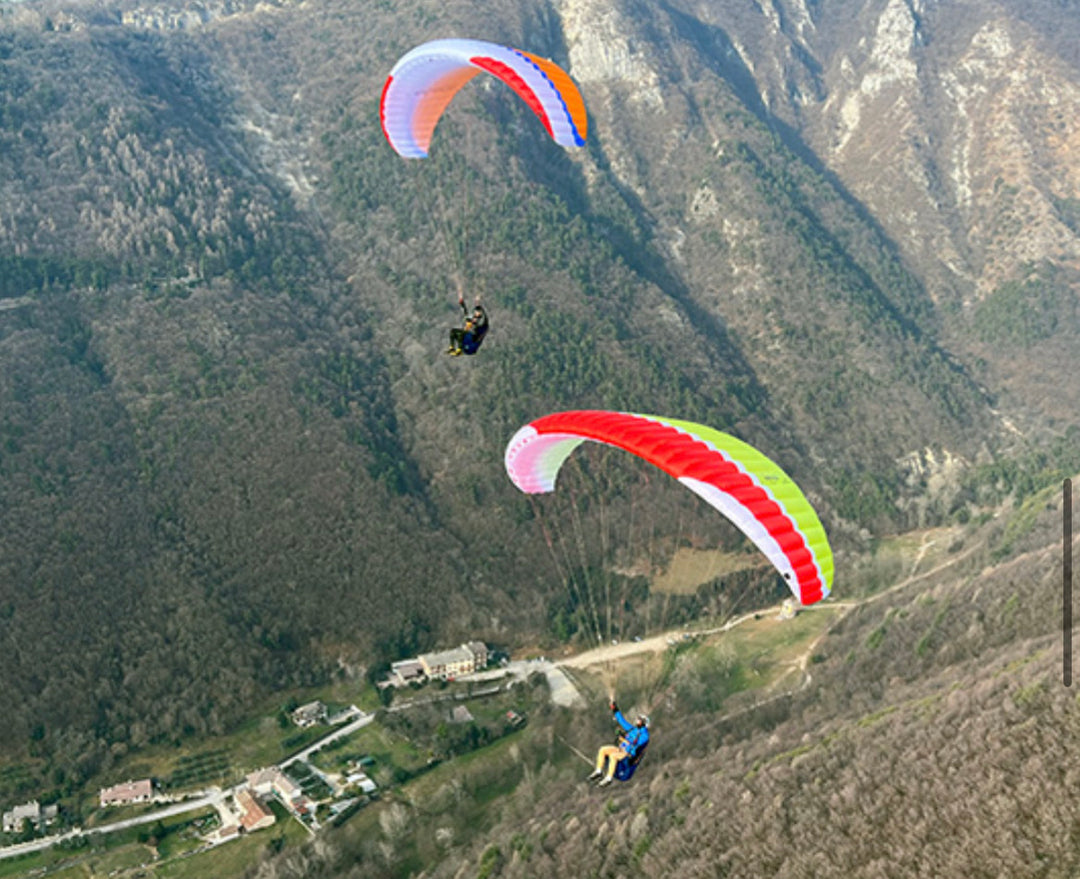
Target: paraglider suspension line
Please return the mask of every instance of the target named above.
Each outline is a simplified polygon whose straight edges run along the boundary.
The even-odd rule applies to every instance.
[[[589,765],[593,765],[593,761],[578,749],[572,745],[564,738],[561,735],[555,734],[555,737],[567,747],[573,753]]]

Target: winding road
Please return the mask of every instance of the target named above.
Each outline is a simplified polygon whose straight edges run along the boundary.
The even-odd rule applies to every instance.
[[[746,613],[717,627],[692,632],[680,629],[635,641],[600,646],[558,661],[539,659],[513,661],[505,667],[460,678],[477,681],[505,679],[523,680],[538,670],[547,677],[554,703],[568,707],[582,706],[585,701],[563,669],[581,669],[600,664],[616,662],[638,654],[663,652],[680,640],[690,637],[696,638],[727,632],[748,621],[772,613],[780,614],[781,605],[776,605]],[[936,574],[967,557],[976,547],[957,554],[921,573],[916,573],[919,564],[934,541],[926,535],[907,576],[890,587],[863,599],[840,602],[828,602],[803,608],[801,612],[838,609],[842,611],[827,629],[820,634],[792,666],[802,672],[802,681],[796,686],[716,719],[718,723],[794,693],[810,685],[809,660],[818,644],[836,624],[854,608],[873,603],[890,594]],[[209,788],[188,799],[132,818],[85,830],[79,828],[27,842],[0,848],[0,860],[40,851],[64,841],[97,834],[112,833],[154,822],[209,806],[217,807],[236,789]],[[279,763],[281,770],[309,756],[337,739],[350,735],[373,721],[375,714],[363,712],[353,707],[355,719]],[[390,708],[393,712],[408,707],[409,702]]]

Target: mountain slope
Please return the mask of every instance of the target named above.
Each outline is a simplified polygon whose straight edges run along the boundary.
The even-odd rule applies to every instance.
[[[749,7],[723,23],[694,8],[663,3],[496,2],[478,17],[472,3],[107,4],[47,2],[4,7],[0,21],[0,261],[0,431],[0,677],[13,693],[0,738],[17,751],[32,739],[47,757],[88,774],[126,747],[229,726],[264,692],[471,636],[512,643],[552,637],[554,609],[569,602],[534,509],[502,476],[502,448],[516,427],[546,410],[594,406],[684,416],[733,431],[772,455],[809,491],[839,548],[858,552],[875,533],[970,510],[979,492],[933,470],[940,459],[963,467],[1000,449],[1007,434],[991,399],[1016,359],[991,311],[984,335],[969,334],[938,293],[938,275],[889,210],[820,146],[810,106],[791,113],[771,77],[793,70],[827,117],[830,67],[879,7],[840,25],[841,10],[794,7],[770,25]],[[477,82],[453,104],[426,163],[404,163],[384,143],[377,119],[377,95],[391,63],[412,44],[449,33],[503,40],[564,62],[584,88],[593,126],[586,150],[556,150],[510,90]],[[650,510],[668,546],[683,538],[679,501],[641,470],[613,461],[604,499]],[[458,291],[485,296],[495,326],[479,358],[440,358]],[[641,547],[587,547],[580,567],[601,568]],[[1037,277],[1056,310],[1065,259]],[[1038,298],[1023,278],[1001,295]],[[594,526],[606,514],[603,502],[581,513]],[[890,198],[924,207],[894,183]],[[849,137],[853,164],[866,130]],[[1049,341],[1068,342],[1055,323]]]
[[[321,849],[274,859],[261,866],[258,875],[297,876],[407,875],[418,851],[425,853],[425,875],[531,876],[558,871],[603,876],[727,875],[904,876],[975,875],[1072,875],[1080,858],[1071,807],[1080,716],[1071,691],[1062,685],[1055,601],[1060,600],[1059,503],[1048,492],[998,522],[923,535],[922,550],[946,540],[928,558],[920,551],[889,590],[870,594],[815,644],[808,666],[788,678],[785,693],[754,693],[754,702],[739,708],[730,697],[717,712],[696,710],[691,688],[667,687],[654,710],[650,755],[631,783],[599,791],[584,781],[588,768],[565,745],[589,752],[606,737],[600,725],[603,708],[553,721],[549,745],[519,752],[516,765],[502,770],[516,788],[484,816],[487,824],[476,834],[456,822],[456,809],[432,810],[424,798],[377,807],[394,815],[330,837]],[[721,635],[717,643],[679,654],[672,662],[688,676],[726,648]],[[1016,556],[995,565],[991,549],[1015,539]],[[456,788],[461,810],[477,808],[469,784]],[[436,796],[450,796],[449,782]]]
[[[959,358],[980,370],[979,378],[1029,422],[1060,429],[1062,409],[1077,406],[1071,384],[1052,396],[1045,391],[1061,361],[1075,356],[1078,240],[1074,208],[1078,182],[1072,154],[1077,135],[1075,108],[1078,98],[1075,18],[1057,3],[931,3],[884,0],[854,4],[797,2],[774,3],[754,14],[745,9],[693,7],[700,21],[722,34],[736,33],[734,45],[752,73],[768,113],[806,144],[889,236],[941,311],[948,346]],[[1024,284],[1037,272],[1038,289]]]

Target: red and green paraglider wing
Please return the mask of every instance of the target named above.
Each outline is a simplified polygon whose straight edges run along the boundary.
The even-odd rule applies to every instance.
[[[560,466],[580,443],[589,440],[615,446],[650,462],[682,483],[732,521],[771,561],[802,604],[812,604],[829,594],[833,576],[833,556],[818,516],[796,484],[779,466],[747,443],[704,425],[655,416],[603,411],[571,411],[547,415],[521,428],[509,442],[504,456],[507,473],[518,488],[527,493],[553,492]]]

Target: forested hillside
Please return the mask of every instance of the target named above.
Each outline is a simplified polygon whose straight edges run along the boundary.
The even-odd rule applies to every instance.
[[[1076,465],[1075,418],[1039,399],[1038,365],[1075,345],[1074,190],[1054,183],[1062,247],[1044,253],[1032,244],[966,287],[920,256],[941,230],[931,223],[917,240],[817,140],[829,103],[829,70],[859,41],[859,22],[832,29],[835,4],[821,3],[817,43],[810,8],[793,3],[773,28],[750,3],[731,21],[714,21],[692,4],[549,2],[438,3],[362,2],[151,4],[36,0],[0,9],[0,670],[9,708],[0,719],[0,750],[35,754],[56,785],[90,776],[133,747],[230,728],[267,692],[367,670],[416,650],[478,637],[507,646],[581,636],[580,614],[546,543],[543,515],[504,478],[502,450],[517,426],[547,411],[591,406],[686,417],[735,433],[771,455],[808,491],[840,555],[852,561],[884,533],[975,516],[986,506],[1045,485]],[[386,146],[376,112],[386,71],[412,44],[443,35],[469,35],[527,47],[564,65],[579,80],[591,117],[588,146],[572,153],[553,146],[523,102],[495,83],[473,82],[438,128],[430,160],[407,163]],[[633,462],[593,455],[574,478],[604,501],[579,506],[587,529],[618,508],[648,522],[648,541],[588,543],[576,564],[585,571],[662,567],[650,548],[705,542],[740,546],[733,530],[685,524],[702,510]],[[494,325],[480,357],[443,357],[458,293],[483,296]],[[794,58],[817,77],[801,120],[779,98],[769,64]],[[1061,149],[1021,151],[1017,172],[1053,177],[1074,124],[1062,119],[1048,136]],[[648,582],[637,577],[623,635],[652,621]],[[862,16],[872,30],[897,4],[866,2]],[[1027,27],[1006,3],[991,12],[1010,27]],[[969,196],[995,198],[1014,185],[1003,167],[1001,184]],[[1058,77],[1072,83],[1073,62],[1062,49]],[[784,587],[765,575],[755,588],[778,596]],[[1009,243],[987,235],[977,245],[989,254]],[[884,164],[871,179],[895,180]]]
[[[674,655],[662,706],[655,706],[649,755],[630,783],[597,790],[583,778],[590,769],[571,748],[588,753],[606,738],[602,706],[552,719],[547,740],[498,767],[510,793],[468,826],[458,816],[483,810],[476,779],[445,785],[427,796],[380,805],[380,820],[334,834],[320,847],[265,860],[246,875],[287,879],[298,877],[408,876],[454,876],[525,877],[560,872],[608,877],[627,875],[926,876],[1070,876],[1080,862],[1072,794],[1078,778],[1071,758],[1080,740],[1080,709],[1071,690],[1062,685],[1059,646],[1060,559],[1057,546],[1060,506],[1052,489],[1002,520],[925,532],[914,560],[885,549],[873,560],[892,587],[882,591],[860,576],[870,591],[815,644],[805,669],[793,669],[783,689],[739,692],[740,681],[755,675],[754,661],[739,661],[724,640]],[[623,704],[648,705],[648,693],[626,689]],[[1010,559],[997,565],[1007,542]]]

